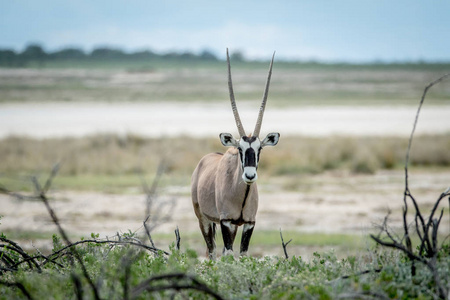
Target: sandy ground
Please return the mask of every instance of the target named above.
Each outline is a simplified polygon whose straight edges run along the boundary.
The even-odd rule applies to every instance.
[[[216,136],[221,132],[236,132],[235,123],[228,104],[225,100],[223,104],[187,103],[165,103],[123,102],[119,103],[97,102],[81,102],[11,103],[0,104],[0,138],[13,134],[40,137],[83,136],[88,134],[105,133],[116,133],[120,134],[133,133],[153,137],[188,135],[193,136]],[[405,136],[410,134],[417,108],[413,106],[361,106],[357,107],[347,106],[326,106],[322,107],[293,107],[283,108],[271,107],[265,111],[262,134],[275,131],[281,132],[284,136],[289,135],[324,136],[326,135]],[[417,134],[438,134],[450,131],[450,105],[425,106],[421,113]],[[239,109],[245,128],[253,128],[257,115],[259,102],[239,102]]]
[[[332,173],[294,178],[278,178],[271,184],[260,184],[260,203],[255,230],[293,230],[299,232],[347,233],[366,235],[370,232],[376,232],[373,224],[380,224],[388,211],[392,211],[391,224],[393,228],[401,226],[401,211],[403,204],[404,175],[402,171],[382,171],[374,175],[353,175],[346,173]],[[140,194],[119,195],[89,192],[51,191],[51,203],[63,226],[72,236],[89,237],[91,232],[100,233],[101,237],[112,236],[119,232],[137,231],[143,234],[142,222],[145,214],[146,195]],[[56,232],[56,228],[42,203],[38,201],[22,201],[0,194],[0,214],[4,216],[1,222],[1,229],[6,232],[11,231]],[[168,187],[161,191],[157,200],[159,204],[176,201],[172,210],[170,205],[159,211],[154,210],[153,217],[171,214],[171,220],[154,229],[154,233],[170,233],[178,226],[183,234],[194,232],[200,236],[196,219],[188,192],[190,187]],[[411,190],[426,216],[437,198],[450,184],[450,171],[411,172],[410,177]],[[450,228],[447,200],[443,200],[441,207],[447,207],[442,224],[442,234],[449,234]],[[283,190],[280,185],[287,182],[294,187],[294,191]],[[24,246],[39,245],[39,241],[26,240]],[[409,220],[413,221],[412,213]]]

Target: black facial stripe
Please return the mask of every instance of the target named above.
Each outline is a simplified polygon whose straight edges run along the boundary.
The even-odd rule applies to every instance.
[[[241,160],[241,164],[243,164],[243,153],[241,148],[239,147],[238,147],[240,159]]]
[[[257,137],[251,136],[252,137],[243,136],[242,138],[244,141],[249,143],[250,144],[255,141]]]
[[[256,157],[255,152],[253,148],[249,148],[245,151],[245,155],[244,166],[247,167],[256,167]]]

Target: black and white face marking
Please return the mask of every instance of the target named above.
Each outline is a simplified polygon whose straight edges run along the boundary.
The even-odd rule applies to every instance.
[[[245,183],[250,184],[257,180],[257,170],[260,154],[261,148],[261,143],[258,137],[251,137],[243,136],[239,141],[238,148],[241,160],[243,172],[242,177]]]
[[[268,146],[274,146],[278,143],[279,137],[279,133],[272,133],[268,134],[266,138],[261,142],[258,137],[252,137],[244,136],[239,140],[234,139],[231,134],[227,133],[223,133],[219,135],[221,140],[224,146],[232,146],[236,147],[239,151],[240,158],[243,172],[242,178],[246,184],[251,184],[257,180],[257,172],[258,164],[260,157],[260,153],[263,147]]]

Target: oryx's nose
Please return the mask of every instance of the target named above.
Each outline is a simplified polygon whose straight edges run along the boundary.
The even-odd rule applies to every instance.
[[[256,181],[257,179],[257,177],[256,168],[252,167],[248,167],[246,171],[245,169],[242,175],[242,179],[248,184],[250,184]]]
[[[256,174],[245,174],[246,178],[250,181],[254,179],[256,176]]]

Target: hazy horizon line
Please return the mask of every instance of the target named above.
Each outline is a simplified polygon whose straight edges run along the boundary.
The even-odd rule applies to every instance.
[[[209,52],[218,60],[222,61],[226,60],[225,49],[223,54],[218,54],[216,50],[206,47],[202,49],[196,50],[181,47],[166,49],[156,49],[156,47],[135,47],[131,48],[123,45],[118,45],[103,43],[89,47],[72,44],[63,45],[56,47],[46,47],[44,42],[31,41],[24,44],[21,50],[17,47],[0,45],[0,51],[11,50],[18,54],[22,53],[30,46],[40,46],[46,54],[50,54],[69,49],[75,49],[81,51],[88,56],[97,49],[108,49],[122,52],[126,55],[131,55],[135,53],[144,52],[148,51],[159,56],[163,56],[173,54],[179,55],[186,54],[191,54],[195,56],[199,56],[205,52]],[[369,65],[384,64],[450,64],[450,59],[432,59],[428,58],[406,59],[384,59],[380,58],[366,59],[357,59],[353,60],[345,59],[329,59],[310,57],[304,57],[304,58],[288,56],[283,56],[278,51],[276,54],[278,62],[295,63],[306,63],[329,64]],[[253,58],[246,55],[245,49],[238,48],[229,52],[233,54],[240,54],[243,62],[265,62],[270,60],[272,53],[265,58]]]

